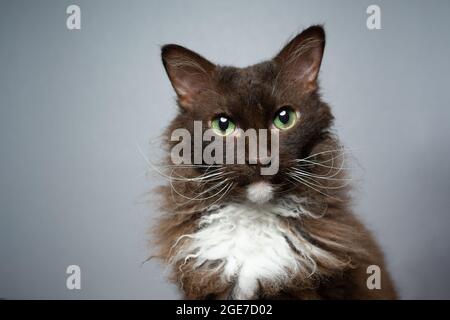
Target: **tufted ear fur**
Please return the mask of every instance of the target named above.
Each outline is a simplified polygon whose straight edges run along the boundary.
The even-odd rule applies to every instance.
[[[170,44],[162,47],[162,53],[161,53],[164,66],[174,89],[176,91],[181,107],[187,109],[191,109],[197,95],[202,92],[211,88],[211,79],[215,70],[215,65],[210,62],[196,53],[179,45]]]
[[[286,45],[274,59],[275,62],[281,66],[281,81],[290,85],[294,84],[306,91],[312,91],[317,89],[317,78],[321,63],[325,45],[325,34],[324,29],[320,26],[312,26],[299,34]]]

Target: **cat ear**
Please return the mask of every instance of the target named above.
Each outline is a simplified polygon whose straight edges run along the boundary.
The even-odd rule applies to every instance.
[[[192,108],[193,102],[196,96],[201,92],[210,88],[211,86],[211,78],[216,66],[196,53],[178,45],[170,44],[162,47],[162,60],[166,71],[174,89],[178,96],[180,105],[187,109]]]
[[[311,26],[299,34],[286,45],[274,59],[276,63],[280,65],[280,77],[281,81],[287,81],[289,85],[292,83],[296,83],[302,86],[302,90],[311,91],[317,89],[317,77],[319,72],[325,45],[325,34],[324,29],[320,26]]]

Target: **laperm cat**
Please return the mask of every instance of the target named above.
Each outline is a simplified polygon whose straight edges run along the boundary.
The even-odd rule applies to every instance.
[[[168,148],[176,143],[170,140],[171,132],[179,128],[185,128],[193,134],[193,121],[202,121],[204,130],[211,128],[216,131],[218,139],[232,136],[239,129],[274,129],[279,131],[279,171],[273,175],[260,175],[260,162],[241,164],[188,164],[172,165],[170,158],[162,167],[170,185],[159,188],[163,213],[154,230],[155,240],[159,250],[157,255],[167,263],[173,279],[188,299],[394,299],[396,294],[383,260],[383,255],[370,233],[351,211],[345,151],[331,132],[333,117],[329,106],[321,100],[317,80],[325,45],[325,33],[321,26],[312,26],[295,37],[271,60],[244,68],[215,65],[199,55],[179,45],[167,45],[162,48],[163,63],[178,98],[179,112],[166,132]],[[368,265],[378,265],[381,271],[381,289],[369,289],[367,285],[367,269]]]

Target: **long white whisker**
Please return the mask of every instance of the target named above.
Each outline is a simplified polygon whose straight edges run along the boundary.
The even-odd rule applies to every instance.
[[[220,197],[210,204],[202,208],[194,209],[196,210],[182,211],[177,212],[183,214],[188,214],[206,210],[214,205],[220,201],[224,196],[228,194],[234,184],[235,183],[230,182],[227,186],[227,188],[224,193]]]
[[[343,163],[345,162],[341,162],[341,167],[331,167],[326,174],[322,175],[317,174],[300,169],[302,168],[297,167],[293,167],[292,170],[309,176],[321,179],[334,180],[346,180],[349,178],[333,178],[336,177],[341,171],[345,170],[343,168]],[[337,169],[337,171],[330,175],[333,169]]]
[[[298,165],[302,166],[304,161],[305,164],[306,162],[305,166],[310,166],[310,165],[323,167],[325,168],[329,168],[334,169],[337,167],[325,165],[323,163],[315,161],[302,159],[295,159],[294,162],[296,162],[301,163]],[[342,167],[342,169],[347,170],[352,169],[349,167]],[[345,159],[341,160],[345,162]]]
[[[221,165],[217,164],[181,164],[177,164],[161,165],[153,164],[154,166],[159,167],[165,167],[163,168],[172,167],[208,167],[206,168],[215,167],[221,167]]]
[[[184,181],[201,181],[199,182],[206,180],[210,181],[214,181],[214,179],[210,179],[218,176],[222,176],[228,174],[230,174],[226,172],[216,172],[206,175],[200,175],[196,177],[192,178],[190,178],[177,174],[177,178],[181,178],[183,182]],[[172,169],[175,170],[175,169],[176,168]],[[174,171],[171,172],[174,173]],[[171,175],[172,177],[172,174]]]
[[[176,178],[172,176],[169,176],[160,170],[157,166],[150,162],[150,161],[139,146],[138,145],[138,149],[141,155],[144,159],[149,167],[154,171],[160,175],[168,180],[183,181],[199,181],[204,180],[201,175],[193,178],[191,178],[180,176]],[[216,169],[219,170],[221,169]]]
[[[227,184],[221,189],[212,195],[207,197],[199,198],[202,195],[220,187],[222,185],[226,183],[230,179],[225,179],[204,191],[192,198],[187,196],[180,193],[171,184],[172,189],[179,195],[184,198],[188,199],[188,200],[182,203],[176,203],[179,205],[184,205],[190,202],[191,201],[201,201],[209,199],[214,197],[227,188]]]
[[[335,156],[332,157],[340,157],[346,154],[350,153],[350,150],[342,149],[334,149],[332,150],[328,150],[312,154],[304,158],[303,159],[303,160],[307,160],[317,156],[320,155],[331,153],[339,153]],[[323,161],[323,162],[327,162],[331,160],[325,160],[327,161]]]
[[[295,173],[293,173],[293,176],[295,176],[299,178],[299,179],[303,179],[312,185],[318,188],[330,190],[334,190],[341,189],[349,185],[350,181],[345,181],[345,183],[335,186],[325,186],[321,183],[313,178],[307,176],[303,176]]]
[[[318,179],[336,181],[349,181],[354,180],[351,178],[334,178],[334,175],[330,176],[324,176],[312,174],[309,173],[295,168],[290,169],[294,172],[303,176],[305,176]]]
[[[332,157],[332,162],[331,166],[328,167],[329,169],[327,173],[323,175],[319,175],[314,173],[308,172],[305,171],[301,169],[301,165],[293,168],[294,171],[304,176],[306,176],[319,179],[331,180],[342,181],[349,180],[346,178],[335,178],[340,172],[344,170],[345,158],[342,159],[341,163],[339,168],[334,166],[334,159],[339,157]],[[331,174],[333,169],[337,169],[336,173],[329,175]],[[297,162],[301,162],[301,160],[308,161],[303,159],[297,159],[300,160],[300,161]],[[339,155],[343,156],[343,152]]]
[[[333,198],[334,199],[338,201],[342,201],[342,200],[325,193],[316,188],[306,181],[305,180],[305,179],[298,176],[294,176],[291,174],[290,173],[290,177],[299,182],[303,184],[317,192],[327,197]]]

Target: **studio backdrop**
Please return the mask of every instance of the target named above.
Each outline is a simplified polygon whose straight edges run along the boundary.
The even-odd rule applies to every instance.
[[[354,211],[373,233],[385,253],[386,261],[401,298],[424,299],[437,298],[450,299],[450,162],[449,29],[450,1],[299,1],[143,1],[69,0],[13,1],[1,0],[0,7],[0,298],[63,299],[177,299],[181,297],[174,285],[168,282],[166,268],[156,260],[145,261],[152,253],[148,232],[161,212],[152,195],[154,188],[166,182],[149,168],[145,158],[158,159],[162,153],[160,141],[165,129],[177,112],[175,94],[161,62],[161,46],[168,43],[180,44],[198,52],[215,63],[242,67],[272,58],[294,34],[314,24],[322,24],[328,37],[319,77],[322,97],[331,107],[336,119],[334,129],[355,160]],[[81,272],[80,288],[71,287],[68,278],[75,271]],[[379,10],[379,22],[370,21],[372,4]]]

